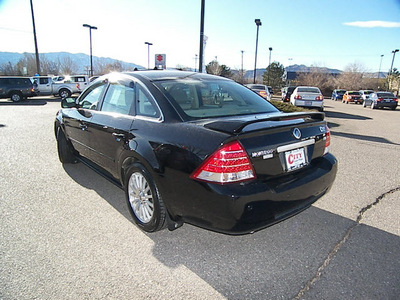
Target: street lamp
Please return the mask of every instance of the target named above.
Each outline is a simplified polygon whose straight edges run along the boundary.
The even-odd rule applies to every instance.
[[[270,83],[270,73],[271,69],[270,71],[271,59],[271,55],[273,48],[271,47],[269,47],[269,58],[268,73],[268,86]]]
[[[149,49],[152,44],[153,46],[153,44],[149,42],[145,42],[146,45],[148,45],[148,69],[150,69],[150,57],[149,59],[150,56]]]
[[[99,29],[97,27],[86,24],[83,24],[83,27],[85,27],[89,28],[90,42],[90,66],[91,66],[90,71],[90,75],[92,78],[93,74],[93,68],[92,51],[92,36],[91,31],[92,29],[95,30]]]
[[[269,55],[269,66],[271,63],[271,55],[273,48],[271,47],[269,47],[269,52],[270,50]]]
[[[381,57],[379,69],[378,76],[378,90],[379,88],[379,82],[381,70],[382,60],[384,55],[382,53]]]
[[[36,65],[36,72],[39,76],[40,72],[40,64],[38,48],[36,32],[35,21],[34,16],[34,12],[33,7],[32,0],[30,0],[31,9],[32,21],[33,28],[34,40],[35,47]]]
[[[392,51],[393,55],[391,66],[390,72],[389,75],[391,75],[393,70],[393,65],[396,51],[397,52],[399,52],[399,49],[394,50]]]
[[[200,36],[199,55],[199,73],[201,73],[203,72],[204,54],[204,43],[205,39],[204,30],[204,25],[205,5],[205,0],[201,0],[201,7],[200,26]]]
[[[257,27],[256,42],[255,59],[254,76],[253,82],[255,85],[256,81],[256,72],[257,58],[258,42],[258,36],[259,30],[259,26],[263,25],[262,24],[260,20],[261,19],[255,19],[255,22]]]
[[[241,50],[241,83],[244,83],[244,76],[243,61],[243,56],[244,50]]]

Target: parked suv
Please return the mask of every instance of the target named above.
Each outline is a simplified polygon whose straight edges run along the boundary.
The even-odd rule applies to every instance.
[[[343,96],[346,92],[346,90],[340,89],[337,89],[333,90],[332,94],[331,99],[335,101],[340,100],[344,99],[343,98]]]
[[[0,98],[10,98],[13,102],[17,102],[22,100],[28,97],[32,97],[37,95],[36,90],[30,78],[26,77],[10,77],[0,76]]]

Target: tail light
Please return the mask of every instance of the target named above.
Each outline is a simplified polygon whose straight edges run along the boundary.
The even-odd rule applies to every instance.
[[[303,99],[302,98],[300,95],[296,94],[294,97],[294,99],[299,100]]]
[[[315,100],[319,101],[323,101],[324,99],[323,95],[320,95],[316,97]]]
[[[258,92],[260,96],[264,97],[265,99],[267,96],[267,95],[266,91],[261,90],[261,91]]]
[[[324,138],[325,142],[324,155],[328,153],[329,153],[329,149],[331,140],[330,135],[330,130],[328,126],[326,125],[325,124],[326,133]]]
[[[255,173],[249,158],[242,145],[237,141],[235,141],[224,145],[210,156],[191,174],[190,178],[203,181],[220,184],[233,183],[239,182],[256,178]]]
[[[398,98],[396,98],[392,99],[396,102],[398,102]]]
[[[80,86],[79,83],[76,83],[76,87],[79,91],[80,90]]]
[[[379,102],[385,100],[382,98],[378,98],[377,101]]]

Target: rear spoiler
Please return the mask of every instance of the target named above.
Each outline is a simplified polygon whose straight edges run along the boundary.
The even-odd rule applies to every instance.
[[[287,121],[299,119],[303,119],[305,121],[320,121],[324,120],[325,114],[321,112],[296,112],[294,113],[284,113],[276,115],[276,114],[270,116],[259,118],[258,119],[256,114],[252,119],[247,118],[243,119],[238,118],[238,119],[221,120],[205,124],[204,123],[204,127],[215,130],[237,134],[242,132],[245,127],[249,125],[258,123],[262,122],[275,121]]]

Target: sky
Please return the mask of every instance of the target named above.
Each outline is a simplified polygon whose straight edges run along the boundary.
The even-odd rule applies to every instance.
[[[400,48],[400,0],[205,0],[204,34],[207,38],[204,54],[205,63],[215,60],[233,69],[241,69],[243,51],[243,69],[254,70],[257,26],[253,20],[260,19],[263,25],[259,26],[257,68],[268,67],[270,53],[272,62],[278,62],[285,66],[297,64],[332,68],[343,70],[351,64],[356,64],[368,72],[389,71],[393,56],[392,51]],[[34,12],[39,53],[61,52],[90,54],[89,29],[81,25],[88,24],[99,28],[92,31],[93,56],[107,57],[148,67],[148,47],[144,42],[150,42],[150,68],[154,67],[155,54],[165,54],[167,67],[198,67],[198,60],[200,36],[200,16],[201,0],[32,0]],[[35,53],[30,0],[0,0],[0,52]],[[400,51],[394,60],[394,67],[400,69]]]

